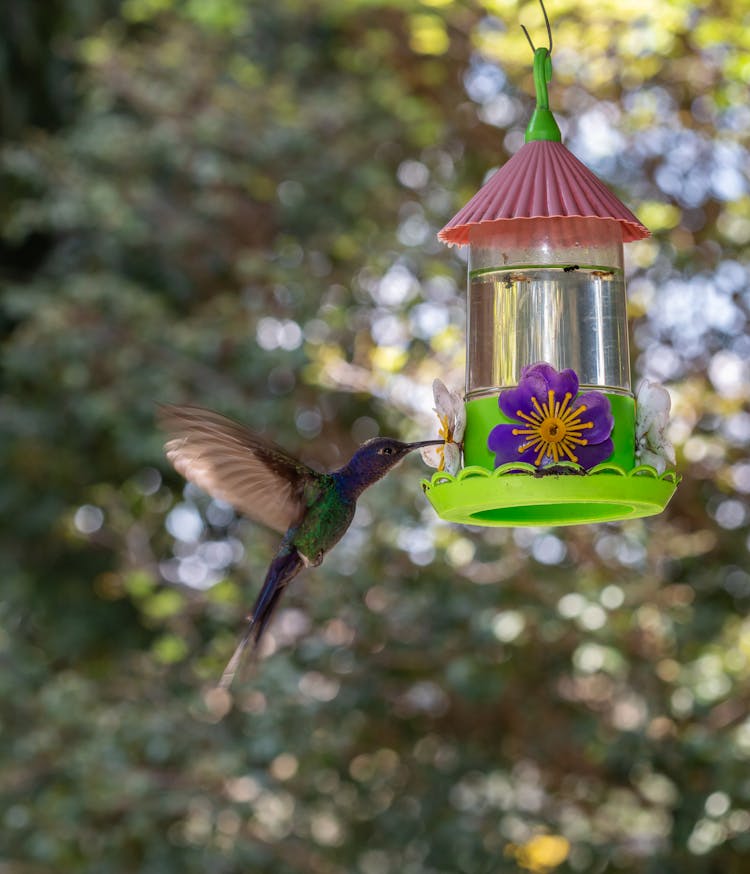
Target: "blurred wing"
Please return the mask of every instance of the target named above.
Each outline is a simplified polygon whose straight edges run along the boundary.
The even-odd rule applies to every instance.
[[[170,406],[159,406],[158,422],[169,438],[165,444],[167,458],[181,475],[214,497],[229,503],[246,516],[283,534],[292,525],[300,520],[306,507],[320,489],[325,476],[307,467],[274,444],[261,438],[245,427],[214,412],[193,406]]]

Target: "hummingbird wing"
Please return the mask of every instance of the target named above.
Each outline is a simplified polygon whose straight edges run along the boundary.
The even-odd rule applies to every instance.
[[[213,496],[229,503],[246,516],[283,534],[300,521],[306,509],[322,489],[326,476],[313,470],[291,456],[278,446],[239,424],[215,412],[197,406],[159,406],[158,422],[168,435],[165,450],[168,459],[182,476]]]

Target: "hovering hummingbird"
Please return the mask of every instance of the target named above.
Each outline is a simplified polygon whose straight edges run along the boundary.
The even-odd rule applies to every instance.
[[[167,405],[159,408],[159,423],[169,436],[164,448],[168,459],[181,475],[214,497],[232,504],[236,510],[282,534],[283,538],[266,574],[265,580],[247,621],[247,626],[221,678],[219,686],[225,689],[230,685],[250,640],[256,648],[285,588],[304,567],[320,565],[327,553],[342,537],[352,522],[357,499],[365,489],[380,479],[406,455],[419,448],[444,443],[441,439],[407,443],[385,437],[375,438],[363,444],[343,467],[329,474],[317,472],[291,456],[280,447],[220,414],[199,407]]]

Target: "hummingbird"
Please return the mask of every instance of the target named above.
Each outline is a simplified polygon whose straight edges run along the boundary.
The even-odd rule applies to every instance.
[[[230,687],[248,643],[256,649],[285,589],[304,567],[320,565],[328,552],[342,537],[352,522],[357,500],[364,490],[383,477],[409,453],[426,446],[442,444],[442,439],[408,443],[386,437],[377,437],[362,444],[344,466],[330,473],[319,473],[293,457],[279,446],[242,425],[215,412],[196,406],[164,405],[158,411],[159,423],[168,436],[164,447],[167,458],[181,475],[213,497],[228,502],[239,512],[283,535],[254,605],[246,619],[246,628],[222,675],[219,688]]]

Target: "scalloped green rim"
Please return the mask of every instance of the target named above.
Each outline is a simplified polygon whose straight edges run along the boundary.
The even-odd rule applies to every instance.
[[[490,471],[483,467],[471,466],[463,469],[453,476],[445,472],[438,472],[421,482],[424,493],[440,517],[448,521],[481,526],[553,526],[612,521],[656,515],[664,510],[681,479],[675,471],[668,471],[661,475],[650,465],[640,465],[628,471],[616,465],[605,463],[586,471],[578,465],[568,462],[560,463],[557,467],[570,473],[543,474],[531,464],[513,461]]]

